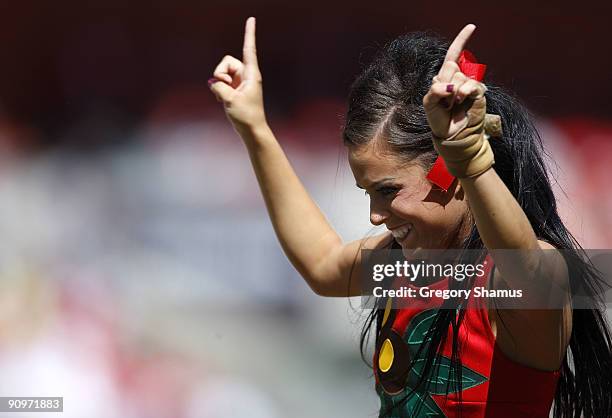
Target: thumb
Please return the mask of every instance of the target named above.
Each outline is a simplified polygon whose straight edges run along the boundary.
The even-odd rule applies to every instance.
[[[232,99],[235,93],[235,89],[230,86],[222,81],[214,79],[210,79],[208,82],[210,88],[213,93],[217,98],[218,101],[225,103],[229,103]]]

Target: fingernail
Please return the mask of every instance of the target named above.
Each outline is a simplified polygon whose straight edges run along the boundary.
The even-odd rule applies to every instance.
[[[211,85],[218,81],[217,79],[213,78],[209,78],[207,82],[208,83],[208,87],[209,87],[213,86]]]
[[[446,88],[446,92],[451,93],[453,92],[454,88],[454,84],[447,84]]]
[[[458,103],[462,103],[460,102],[464,99],[460,96],[458,94],[455,98],[455,102]]]

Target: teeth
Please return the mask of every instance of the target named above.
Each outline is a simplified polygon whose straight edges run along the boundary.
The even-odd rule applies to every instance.
[[[400,227],[393,230],[391,230],[391,232],[393,236],[396,240],[403,240],[411,230],[411,226],[407,225]]]

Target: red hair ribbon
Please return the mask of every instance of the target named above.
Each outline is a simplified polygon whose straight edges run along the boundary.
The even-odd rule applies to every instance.
[[[468,77],[479,81],[483,80],[487,65],[483,64],[477,63],[475,56],[467,50],[463,50],[460,55],[458,62],[460,70],[463,73]],[[433,166],[427,175],[427,179],[447,192],[455,178],[448,170],[444,161],[440,156],[438,156]]]

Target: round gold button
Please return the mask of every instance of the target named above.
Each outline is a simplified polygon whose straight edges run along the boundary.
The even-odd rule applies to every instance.
[[[394,358],[394,351],[393,346],[390,340],[386,339],[383,343],[380,350],[379,355],[378,361],[379,365],[379,369],[383,372],[387,372],[392,366]]]

